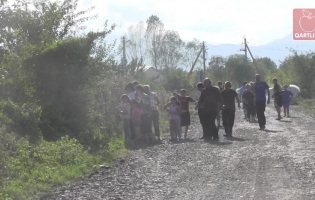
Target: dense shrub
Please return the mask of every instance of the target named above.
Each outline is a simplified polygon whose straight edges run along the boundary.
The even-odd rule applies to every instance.
[[[47,191],[52,187],[62,183],[67,180],[80,177],[85,174],[91,171],[93,165],[97,162],[96,158],[88,153],[80,143],[75,139],[70,139],[66,136],[55,142],[48,142],[44,140],[41,140],[39,145],[34,145],[24,138],[17,141],[16,147],[11,150],[11,154],[15,156],[6,157],[7,161],[3,164],[7,177],[1,181],[0,199],[17,199],[22,200],[32,196],[38,195],[42,192]]]
[[[15,103],[9,99],[8,101],[0,101],[0,110],[3,112],[0,112],[0,120],[4,126],[6,131],[9,132],[19,133],[20,138],[25,136],[29,138],[31,142],[37,142],[40,137],[39,122],[40,124],[41,108],[35,104],[26,103],[19,105]]]

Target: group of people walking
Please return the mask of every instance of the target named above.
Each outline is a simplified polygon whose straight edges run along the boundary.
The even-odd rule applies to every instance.
[[[194,103],[202,126],[203,134],[202,139],[210,140],[211,139],[216,140],[220,139],[218,134],[221,116],[225,133],[224,137],[232,137],[237,102],[237,108],[241,109],[241,101],[243,104],[245,119],[251,122],[256,122],[256,116],[257,118],[260,130],[265,130],[266,120],[265,113],[266,103],[270,104],[270,95],[268,83],[262,81],[260,75],[256,73],[255,82],[247,82],[245,81],[238,94],[232,87],[231,82],[227,81],[224,84],[220,81],[217,86],[213,86],[211,81],[208,77],[202,82],[198,83],[196,87],[200,92],[200,96],[198,101],[187,95],[187,91],[183,88],[178,95],[176,92],[163,107],[169,114],[169,124],[171,139],[173,141],[177,141],[182,139],[182,126],[184,130],[184,139],[186,139],[190,122],[189,103]],[[160,102],[156,94],[151,91],[149,85],[141,85],[136,81],[126,85],[125,90],[126,94],[122,95],[119,110],[124,125],[125,139],[126,144],[143,140],[147,142],[153,142],[161,140],[159,125],[159,111],[158,106]],[[283,105],[285,117],[289,117],[289,112],[290,100],[293,95],[287,88],[289,86],[284,86],[284,90],[282,90],[275,77],[273,80],[274,86],[274,102],[278,115],[277,121],[281,119],[280,111]],[[152,129],[152,123],[154,127],[154,135]],[[216,126],[216,120],[218,121]]]
[[[270,103],[270,93],[268,84],[265,82],[260,80],[260,75],[256,74],[256,83],[252,82],[251,81],[248,85],[246,81],[240,89],[240,95],[242,98],[245,119],[252,122],[256,122],[256,116],[257,116],[260,127],[263,131],[265,128],[266,121],[264,113],[266,105],[266,90],[268,95],[267,103]],[[273,90],[274,92],[272,96],[274,99],[274,105],[277,112],[277,116],[276,120],[282,120],[281,113],[281,107],[284,107],[284,117],[290,117],[289,112],[290,103],[293,96],[292,92],[288,90],[288,85],[283,85],[283,91],[278,83],[277,78],[273,78],[273,82],[274,86]]]

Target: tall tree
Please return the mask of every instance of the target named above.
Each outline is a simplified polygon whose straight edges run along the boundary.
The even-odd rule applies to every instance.
[[[57,40],[62,39],[70,35],[74,35],[75,31],[86,28],[82,24],[86,21],[97,16],[91,16],[85,17],[84,15],[93,9],[93,7],[85,11],[77,11],[78,0],[48,1],[37,1],[27,2],[23,0],[16,0],[12,5],[8,4],[1,6],[0,19],[0,30],[1,36],[0,43],[0,47],[14,51],[18,54],[26,48],[29,47],[23,47],[24,44],[28,44],[40,46],[44,48],[45,45]],[[35,9],[30,10],[29,6],[33,6]]]
[[[164,32],[165,32],[164,25],[160,19],[157,16],[153,15],[147,19],[146,39],[147,43],[147,52],[150,58],[152,65],[156,68],[154,69],[158,69],[158,64],[160,57],[159,53],[161,52],[162,40],[163,40]]]
[[[293,52],[294,54],[293,59],[295,70],[297,77],[294,78],[298,80],[299,85],[301,89],[301,96],[306,98],[310,98],[314,96],[315,95],[315,91],[314,87],[315,83],[314,76],[315,78],[315,54],[314,52],[310,52],[303,54],[298,54],[298,52],[294,51]]]
[[[255,73],[255,69],[253,65],[250,63],[246,62],[243,55],[236,54],[228,57],[226,63],[226,71],[227,69],[229,79],[235,83],[233,84],[237,87],[242,85],[243,81],[249,81],[254,80]]]
[[[225,81],[229,78],[228,77],[227,71],[225,67],[226,63],[226,59],[224,57],[220,56],[213,56],[210,58],[209,65],[209,73],[208,73],[212,80],[217,81]]]
[[[269,72],[273,73],[274,72],[277,70],[277,66],[275,62],[273,61],[268,57],[260,57],[262,58],[257,58],[255,59],[257,63],[260,63],[264,65],[264,66],[268,71]]]
[[[200,52],[201,48],[201,42],[198,40],[194,38],[193,40],[185,44],[184,52],[183,63],[186,68],[186,69],[190,70],[191,69],[193,64],[197,57],[199,52]],[[202,63],[202,56],[199,56],[199,57],[196,64],[195,69],[200,68]]]
[[[130,26],[128,29],[128,33],[127,35],[128,41],[126,45],[127,49],[127,55],[129,60],[133,60],[135,59],[140,60],[141,58],[144,63],[146,59],[145,54],[146,50],[145,39],[145,29],[144,24],[143,22],[139,22],[138,24]]]
[[[183,49],[184,43],[181,39],[179,35],[176,31],[166,31],[163,37],[162,42],[161,48],[159,49],[160,61],[162,63],[159,63],[162,68],[167,68],[165,69],[172,68],[177,68],[182,60],[183,56]]]

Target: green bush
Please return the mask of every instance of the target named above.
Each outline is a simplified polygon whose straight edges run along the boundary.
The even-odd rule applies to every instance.
[[[187,75],[188,75],[188,73],[181,69],[177,68],[178,69],[167,69],[163,71],[163,72],[165,79],[164,88],[166,91],[170,91],[172,92],[176,90],[179,91],[180,89],[184,89],[191,90],[194,86],[193,87],[190,83],[190,80]]]
[[[7,132],[12,132],[19,133],[20,137],[28,136],[31,142],[37,142],[40,137],[39,122],[40,124],[41,109],[39,106],[29,103],[25,103],[21,105],[19,105],[15,103],[9,99],[8,101],[1,101],[0,104],[0,110],[3,112],[0,112],[0,121],[5,125]]]
[[[298,103],[301,108],[305,111],[309,113],[313,113],[311,114],[315,113],[315,100],[313,99],[307,99],[299,98]]]
[[[23,200],[50,190],[52,186],[56,186],[60,184],[64,184],[65,181],[78,178],[85,174],[91,172],[92,166],[99,161],[97,157],[90,154],[84,148],[76,139],[70,139],[66,136],[55,142],[48,142],[42,139],[39,145],[33,145],[23,138],[18,141],[16,146],[16,150],[13,152],[14,156],[8,158],[8,160],[4,166],[9,172],[3,182],[0,192],[0,199],[16,199]]]

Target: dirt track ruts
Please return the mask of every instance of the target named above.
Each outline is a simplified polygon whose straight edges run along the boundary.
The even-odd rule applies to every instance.
[[[315,199],[315,130],[315,125],[313,121],[313,117],[298,111],[298,109],[292,109],[291,114],[293,118],[276,121],[276,114],[271,102],[266,110],[267,122],[266,131],[259,131],[257,123],[249,123],[244,120],[242,110],[238,110],[236,114],[236,121],[234,129],[234,139],[228,140],[223,137],[224,131],[220,129],[220,142],[206,142],[198,139],[201,135],[200,125],[197,116],[192,117],[192,126],[188,136],[189,140],[183,143],[173,144],[165,140],[159,145],[132,151],[122,160],[117,162],[109,169],[103,169],[89,178],[78,182],[71,186],[66,186],[57,190],[53,193],[40,198],[48,200],[67,199],[120,200],[136,200],[140,199],[165,200],[175,199],[182,200],[186,199],[207,200],[212,199],[219,200],[224,199],[228,200],[235,199],[268,200],[308,200]]]

